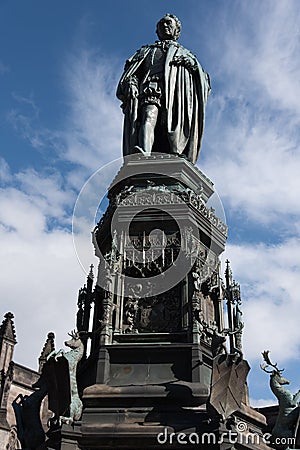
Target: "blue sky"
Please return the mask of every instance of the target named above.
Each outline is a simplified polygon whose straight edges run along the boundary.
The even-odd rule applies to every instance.
[[[18,335],[15,359],[20,363],[34,367],[47,332],[55,331],[58,347],[62,344],[67,332],[74,327],[77,291],[86,278],[77,260],[72,244],[71,225],[73,207],[80,189],[93,172],[121,156],[122,114],[114,92],[125,61],[141,45],[155,41],[155,23],[166,11],[176,14],[182,22],[181,43],[195,53],[211,77],[212,91],[208,102],[205,132],[198,167],[213,180],[225,208],[229,232],[226,256],[231,260],[235,278],[241,283],[246,327],[244,338],[245,354],[252,367],[249,379],[251,398],[258,404],[275,402],[268,387],[268,376],[259,370],[260,352],[269,348],[273,358],[286,368],[285,375],[292,380],[292,389],[299,388],[300,329],[299,324],[300,221],[299,182],[300,58],[300,3],[296,0],[237,1],[233,0],[166,0],[111,2],[68,0],[51,2],[0,0],[1,41],[0,46],[0,112],[1,160],[0,232],[3,261],[0,277],[2,297],[0,311],[2,315],[10,309],[14,312]],[[93,247],[87,248],[87,259],[93,262]]]

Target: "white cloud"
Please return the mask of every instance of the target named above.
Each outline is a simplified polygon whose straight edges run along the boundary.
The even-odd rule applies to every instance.
[[[59,129],[50,129],[41,122],[39,105],[33,95],[27,97],[14,93],[13,97],[18,106],[9,111],[7,119],[17,132],[37,150],[51,153],[51,159],[56,159],[74,164],[64,174],[66,180],[70,181],[71,187],[80,190],[85,181],[93,172],[107,163],[122,156],[122,126],[123,116],[120,108],[120,104],[115,95],[117,81],[121,71],[122,64],[101,56],[95,51],[81,49],[69,56],[63,70],[64,74],[66,111],[65,119]]]
[[[300,216],[300,209],[298,195],[300,188],[300,180],[298,175],[300,166],[300,154],[294,150],[295,143],[285,134],[279,134],[272,125],[261,122],[251,129],[240,128],[235,131],[228,127],[224,142],[218,157],[211,157],[207,156],[204,168],[207,174],[214,179],[218,190],[222,198],[228,202],[229,207],[242,211],[249,217],[265,224],[276,221],[285,221],[285,215],[293,214]]]
[[[39,149],[45,146],[46,136],[49,132],[41,127],[39,123],[39,116],[40,112],[32,94],[27,97],[14,93],[12,93],[12,97],[17,104],[17,107],[12,108],[7,114],[7,120],[21,136],[31,144],[34,149]]]
[[[54,149],[60,151],[63,145],[60,131],[48,129],[41,124],[37,107],[33,101],[33,100],[24,98],[22,102],[27,108],[29,105],[29,111],[23,109],[23,106],[11,109],[7,115],[7,120],[24,140],[29,142],[32,147],[37,150]]]
[[[249,243],[237,243],[240,237],[229,235],[235,244],[227,245],[226,256],[231,260],[235,278],[241,283],[245,324],[244,335],[244,353],[254,367],[261,359],[261,351],[269,349],[274,360],[285,364],[289,370],[289,363],[299,357],[300,332],[298,325],[299,301],[297,287],[300,270],[300,235],[299,180],[300,158],[298,149],[300,142],[299,126],[300,112],[298,99],[300,92],[300,83],[299,79],[300,63],[298,56],[300,50],[299,29],[299,2],[292,1],[274,2],[254,2],[251,8],[241,4],[233,10],[218,10],[219,33],[211,37],[214,51],[211,63],[213,93],[208,100],[206,133],[199,166],[215,183],[217,189],[226,206],[225,211],[234,223],[229,223],[229,228],[248,230],[248,236],[242,235]],[[250,374],[251,386],[256,392],[265,390],[269,382],[261,381],[256,369]],[[259,242],[262,234],[275,241],[274,245]],[[296,375],[292,369],[287,371],[287,376],[292,378]],[[267,404],[277,403],[268,399]],[[263,228],[263,233],[255,232]],[[220,43],[220,35],[224,36]]]
[[[298,99],[300,92],[299,70],[300,30],[298,18],[300,10],[299,2],[295,0],[289,0],[278,2],[266,0],[262,3],[254,0],[251,6],[241,3],[235,9],[229,8],[220,8],[216,13],[216,20],[219,27],[218,32],[210,37],[214,51],[212,63],[215,67],[211,77],[222,83],[223,95],[236,98],[241,95],[247,97],[250,103],[259,105],[267,100],[269,108],[290,110],[299,117],[300,109]]]
[[[37,232],[43,232],[46,228],[46,221],[43,214],[34,204],[26,194],[14,188],[1,189],[0,206],[0,218],[1,224],[5,230],[18,232],[21,238],[30,238],[31,241],[35,239]]]
[[[200,165],[207,175],[213,179],[221,196],[233,211],[239,211],[249,218],[265,224],[271,223],[286,224],[286,216],[290,214],[300,216],[298,197],[300,158],[298,150],[300,143],[299,125],[300,111],[298,99],[300,95],[300,81],[298,75],[300,68],[300,61],[297,56],[300,50],[299,27],[298,21],[299,1],[275,2],[266,1],[250,8],[241,4],[236,10],[222,9],[218,12],[218,23],[220,27],[218,34],[211,37],[214,51],[211,60],[212,80],[213,90],[207,105],[207,121]],[[239,20],[235,20],[234,14],[239,16]],[[224,36],[220,43],[220,35]]]
[[[15,359],[20,363],[34,367],[48,332],[53,330],[57,336],[57,347],[63,346],[67,331],[75,327],[77,292],[85,280],[85,275],[77,259],[70,229],[72,208],[76,199],[75,191],[79,191],[91,172],[111,160],[121,156],[121,144],[122,114],[115,96],[116,81],[111,78],[112,64],[88,52],[83,51],[75,57],[70,58],[66,78],[69,100],[69,112],[61,130],[50,130],[41,123],[38,107],[32,96],[27,98],[14,94],[14,98],[18,103],[18,107],[10,112],[9,119],[19,134],[35,148],[45,150],[54,149],[59,158],[75,164],[70,166],[68,170],[60,174],[55,167],[39,170],[30,168],[13,174],[5,160],[1,158],[0,171],[3,188],[0,199],[0,236],[5,263],[0,275],[1,290],[5,301],[1,303],[1,316],[9,309],[16,314],[15,320],[19,343],[16,348]],[[97,265],[90,234],[93,223],[84,228],[85,236],[79,235],[78,240],[82,241],[80,257],[85,267],[90,263]],[[113,176],[107,169],[102,174],[102,184]],[[99,203],[94,201],[92,219],[96,212]],[[93,200],[98,191],[92,193]],[[102,190],[103,195],[109,183]]]
[[[69,58],[66,70],[66,85],[70,100],[70,114],[67,121],[65,134],[66,146],[65,158],[89,169],[95,171],[104,164],[121,156],[121,147],[122,115],[115,93],[118,73],[121,64],[116,64],[111,60],[100,56],[95,52],[84,50]]]
[[[255,244],[251,245],[227,245],[227,256],[231,259],[234,275],[241,284],[245,325],[244,338],[244,347],[246,357],[252,360],[261,359],[261,351],[266,350],[271,350],[275,360],[282,362],[299,357],[300,351],[300,330],[298,324],[299,299],[297,287],[299,278],[300,266],[300,239],[292,238],[278,245]]]
[[[298,56],[300,49],[300,31],[298,18],[300,11],[299,2],[288,0],[290,1],[272,2],[272,8],[270,12],[265,9],[265,16],[260,19],[259,24],[259,30],[261,41],[253,66],[253,72],[256,82],[261,84],[268,94],[270,100],[280,108],[290,109],[299,119],[300,113],[300,108],[298,100],[300,93],[300,84],[299,75],[300,64]],[[266,27],[266,18],[269,19]],[[260,64],[254,64],[257,60]]]
[[[1,184],[9,182],[11,179],[11,175],[9,166],[5,160],[4,158],[0,157],[0,182]]]
[[[20,172],[15,175],[15,179],[18,183],[20,189],[30,197],[31,202],[35,204],[39,211],[49,218],[54,218],[62,223],[66,222],[70,224],[70,207],[74,202],[76,197],[74,191],[71,190],[69,186],[64,187],[64,180],[61,174],[52,170],[48,170],[46,173],[42,174],[33,169],[27,169],[27,170]]]
[[[4,315],[8,309],[16,314],[15,320],[16,324],[19,344],[16,348],[15,360],[23,364],[36,367],[36,359],[39,355],[47,333],[53,330],[57,335],[57,346],[62,346],[66,333],[75,327],[75,319],[77,292],[85,280],[85,276],[77,260],[70,230],[62,228],[61,224],[65,219],[69,224],[70,218],[65,215],[65,208],[72,199],[72,194],[64,192],[61,188],[59,175],[53,175],[49,178],[44,178],[32,170],[14,175],[14,183],[19,187],[11,186],[1,189],[0,204],[0,231],[1,249],[5,259],[0,274],[0,279],[2,298],[0,315]],[[48,227],[48,219],[59,219],[59,224],[54,227]],[[93,253],[93,247],[90,240],[89,244],[90,262],[96,262]]]
[[[0,237],[2,244],[2,251],[5,256],[5,263],[1,269],[0,278],[2,298],[1,307],[1,316],[5,314],[9,308],[15,315],[15,321],[17,332],[18,345],[16,347],[15,360],[22,364],[36,368],[36,363],[48,331],[54,331],[57,336],[57,346],[62,347],[67,333],[75,327],[75,318],[77,291],[85,279],[84,273],[80,268],[75,255],[70,232],[54,230],[48,233],[41,230],[40,222],[36,220],[33,214],[34,210],[27,211],[27,205],[23,204],[24,210],[22,216],[26,216],[26,220],[30,222],[31,233],[28,237],[18,230],[0,228]]]

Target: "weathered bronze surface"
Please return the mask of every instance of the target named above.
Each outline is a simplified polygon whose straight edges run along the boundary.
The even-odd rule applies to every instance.
[[[49,354],[48,361],[55,360],[57,363],[58,358],[62,359],[62,356],[67,362],[69,374],[70,390],[70,401],[69,405],[69,414],[70,415],[66,416],[66,410],[64,410],[62,415],[59,415],[59,421],[67,423],[73,423],[74,420],[79,420],[81,416],[83,407],[81,399],[79,398],[77,386],[77,364],[82,358],[84,351],[84,346],[78,332],[73,331],[68,335],[72,338],[67,341],[65,341],[65,345],[71,349],[67,353],[62,349],[57,351],[55,350]]]
[[[230,356],[221,355],[216,357],[213,362],[212,381],[210,398],[208,404],[209,409],[212,407],[223,419],[227,419],[231,414],[240,409],[243,398],[245,396],[246,382],[247,376],[250,368],[246,360],[233,361]]]
[[[299,406],[300,390],[294,395],[288,388],[283,387],[291,382],[282,376],[283,369],[279,369],[277,364],[272,363],[269,356],[269,351],[264,351],[262,354],[266,364],[262,364],[261,367],[265,372],[270,373],[270,387],[275,396],[277,397],[279,405],[278,415],[272,431],[273,438],[296,438],[299,426],[300,409]],[[288,448],[280,446],[275,448]]]
[[[205,107],[210,88],[209,76],[203,69],[193,54],[177,42],[181,29],[181,24],[177,17],[167,13],[157,24],[157,33],[159,40],[152,44],[141,47],[126,63],[125,68],[117,89],[117,96],[122,102],[122,107],[124,114],[123,155],[127,155],[138,152],[149,155],[153,152],[163,152],[183,155],[195,164],[199,153],[203,131]]]
[[[123,148],[124,162],[107,191],[108,207],[92,233],[95,254],[99,259],[97,277],[90,271],[86,285],[80,291],[78,299],[77,326],[78,331],[66,345],[73,349],[57,359],[64,351],[51,352],[44,367],[51,366],[56,385],[48,387],[50,409],[54,410],[56,419],[48,434],[47,447],[57,449],[146,450],[162,448],[160,438],[166,436],[167,448],[180,450],[182,437],[186,437],[186,449],[207,449],[206,434],[213,440],[212,449],[227,450],[235,448],[256,449],[252,444],[233,447],[228,432],[239,435],[238,420],[243,420],[246,428],[258,433],[261,450],[267,448],[261,440],[266,418],[249,407],[246,382],[249,367],[242,354],[242,332],[243,326],[239,286],[232,279],[228,262],[226,274],[226,285],[222,282],[219,258],[225,247],[228,229],[209,202],[214,192],[213,183],[194,165],[198,157],[203,131],[205,106],[210,88],[208,76],[192,53],[177,43],[182,24],[174,15],[167,14],[157,24],[158,41],[137,51],[127,62],[117,90],[125,115]],[[92,339],[90,346],[79,340],[80,336]],[[224,301],[227,302],[228,326],[224,316]],[[168,441],[169,435],[176,438],[178,443]],[[68,379],[67,385],[62,389],[61,381]]]

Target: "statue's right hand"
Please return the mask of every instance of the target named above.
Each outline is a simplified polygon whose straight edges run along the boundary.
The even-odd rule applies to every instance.
[[[137,98],[139,93],[138,87],[136,85],[132,84],[130,86],[130,96],[133,98]]]
[[[133,75],[127,80],[125,88],[126,92],[126,97],[136,98],[137,97],[139,93],[138,86],[138,81],[137,77]]]

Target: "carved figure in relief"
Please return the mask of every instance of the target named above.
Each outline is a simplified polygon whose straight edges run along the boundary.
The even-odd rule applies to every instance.
[[[216,356],[222,353],[228,354],[227,348],[226,345],[226,334],[227,330],[218,331],[218,327],[215,322],[210,325],[212,326],[207,327],[206,332],[211,336],[212,342],[211,340],[212,350],[213,356]]]
[[[129,290],[130,294],[125,304],[124,309],[124,322],[127,327],[125,330],[126,333],[133,332],[138,332],[136,326],[137,315],[139,308],[138,302],[141,297],[143,290],[142,284],[138,283],[130,286]]]
[[[124,156],[134,153],[139,152],[147,156],[154,152],[161,152],[185,155],[191,162],[195,163],[199,153],[203,131],[205,107],[210,89],[209,77],[200,65],[195,56],[177,42],[181,29],[181,24],[178,18],[171,14],[166,14],[157,24],[156,30],[159,40],[153,44],[144,46],[133,55],[126,63],[125,68],[117,89],[117,96],[122,102],[122,108],[124,113],[123,150]]]
[[[210,340],[212,351],[214,357],[222,353],[228,354],[228,351],[226,345],[226,336],[229,334],[230,330],[226,329],[219,331],[219,329],[215,321],[210,322],[209,326],[206,321],[202,320],[199,316],[199,324],[201,319],[201,325],[202,325],[204,329],[204,333],[209,340]]]
[[[202,338],[204,338],[206,337],[205,332],[207,325],[206,320],[205,322],[204,314],[198,302],[193,302],[193,315],[196,322],[198,324],[197,328]]]
[[[194,289],[199,292],[201,291],[201,283],[202,285],[200,270],[201,269],[197,268],[192,272],[192,275],[194,283]]]
[[[138,300],[136,299],[129,298],[126,303],[124,309],[125,322],[128,326],[125,332],[133,332],[133,331],[137,332],[136,328],[135,327],[136,317],[138,309]]]
[[[235,348],[234,349],[241,357],[243,356],[242,347],[242,337],[244,325],[244,323],[242,320],[242,315],[243,315],[242,311],[240,307],[242,303],[240,298],[236,299],[236,300],[233,318],[233,323],[234,329],[230,334],[234,335]]]

